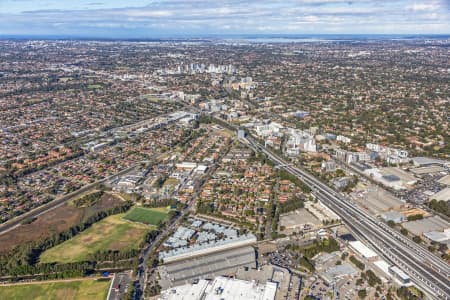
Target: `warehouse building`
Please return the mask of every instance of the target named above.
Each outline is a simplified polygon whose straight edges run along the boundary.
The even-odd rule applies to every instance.
[[[367,261],[374,261],[378,259],[378,255],[376,253],[361,242],[359,241],[352,241],[354,242],[349,242],[349,245],[352,250],[353,250],[363,258]]]
[[[159,259],[162,259],[165,263],[172,262],[177,260],[186,259],[194,256],[205,255],[211,253],[246,246],[256,243],[257,238],[252,234],[239,235],[241,236],[229,237],[216,241],[210,241],[206,243],[200,244],[195,244],[191,246],[187,246],[173,249],[166,251],[161,251],[159,254]]]
[[[163,265],[158,268],[159,273],[161,277],[160,283],[163,288],[167,288],[171,287],[195,282],[201,279],[206,279],[213,278],[217,276],[235,276],[239,268],[248,269],[256,269],[256,254],[254,248],[248,246],[244,247],[187,259]]]
[[[224,277],[218,277],[213,280],[201,280],[194,284],[189,284],[172,288],[167,290],[162,291],[160,300],[176,300],[180,299],[189,300],[195,300],[199,299],[206,300],[220,300],[224,299],[229,300],[240,300],[244,299],[249,300],[271,300],[275,299],[277,288],[277,284],[272,282],[267,282],[264,284],[258,284],[253,282]]]
[[[335,283],[344,278],[353,277],[357,276],[360,273],[353,266],[347,263],[343,263],[345,264],[335,266],[329,269],[325,272],[319,275],[328,285],[331,285]]]
[[[390,267],[389,268],[389,273],[402,285],[408,286],[411,285],[411,280],[409,276],[396,266],[392,266]]]

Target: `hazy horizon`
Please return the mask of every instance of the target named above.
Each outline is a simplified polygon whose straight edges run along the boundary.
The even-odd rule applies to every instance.
[[[55,36],[118,39],[128,38],[137,39],[184,36],[279,34],[299,34],[303,35],[314,34],[378,34],[421,35],[450,34],[450,0],[409,1],[405,0],[378,1],[364,0],[328,0],[244,1],[230,0],[226,1],[194,0],[189,1],[167,0],[132,0],[125,2],[113,0],[102,2],[95,2],[84,0],[73,2],[50,0],[3,0],[0,4],[0,36]]]

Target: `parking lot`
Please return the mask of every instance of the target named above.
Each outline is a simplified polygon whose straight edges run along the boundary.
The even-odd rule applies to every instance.
[[[125,272],[121,273],[115,274],[110,290],[108,300],[119,300],[124,299],[124,296],[128,291],[131,279],[131,272]]]

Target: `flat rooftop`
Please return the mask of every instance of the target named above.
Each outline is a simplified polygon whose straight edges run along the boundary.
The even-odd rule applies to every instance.
[[[375,214],[380,214],[388,211],[401,209],[405,204],[401,200],[385,190],[377,186],[373,185],[368,185],[364,190],[360,190],[351,194],[356,202],[371,212]]]
[[[421,235],[424,233],[432,231],[442,231],[450,227],[449,223],[438,216],[432,216],[434,217],[430,217],[419,220],[407,222],[403,223],[403,228],[404,226],[407,230],[416,235]]]
[[[351,265],[347,263],[343,263],[345,264],[335,266],[326,271],[325,273],[321,274],[321,277],[329,283],[334,282],[344,277],[351,276],[358,274],[358,270],[357,270]]]
[[[381,170],[381,173],[384,175],[393,175],[398,177],[402,182],[407,183],[412,182],[416,182],[417,180],[417,178],[413,176],[413,175],[402,169],[397,167],[386,167]]]
[[[366,246],[366,245],[359,241],[355,241],[353,242],[349,242],[350,247],[353,249],[366,259],[370,259],[379,256],[375,252]]]
[[[430,166],[426,167],[421,167],[410,169],[411,172],[417,175],[421,175],[425,174],[436,173],[441,172],[445,170],[444,167],[438,166]]]
[[[450,175],[447,175],[443,177],[438,180],[438,182],[445,185],[450,186]]]
[[[237,271],[238,268],[244,267],[255,268],[256,266],[256,255],[253,247],[247,246],[249,247],[244,247],[216,253],[199,257],[191,258],[176,262],[160,266],[159,270],[161,277],[160,283],[163,288],[168,288],[174,286],[191,283],[195,280],[213,278],[216,276],[229,275],[234,275]]]
[[[435,199],[439,201],[450,201],[450,187],[448,187],[434,194],[429,197],[430,200]]]
[[[437,159],[432,158],[428,157],[413,157],[412,160],[414,164],[419,166],[436,165],[446,165],[450,164],[450,161]]]
[[[196,300],[200,299],[205,300],[220,300],[224,299],[229,300],[240,300],[244,299],[249,300],[274,300],[277,290],[277,284],[272,282],[267,282],[264,284],[257,284],[254,282],[224,277],[218,277],[213,280],[200,280],[198,283],[179,286],[162,291],[160,299],[163,300],[177,300],[181,299],[186,300]]]

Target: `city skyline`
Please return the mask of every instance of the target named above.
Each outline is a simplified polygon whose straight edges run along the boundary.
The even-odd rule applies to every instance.
[[[135,0],[124,3],[119,1],[95,2],[89,0],[72,3],[49,0],[45,1],[5,0],[0,3],[0,36],[54,36],[112,38],[144,38],[182,36],[233,35],[246,34],[450,34],[450,0],[414,1],[401,0],[387,1],[372,1],[366,0],[352,1],[330,0],[280,1],[237,1],[233,0],[221,2],[203,0],[187,1],[157,1]]]

